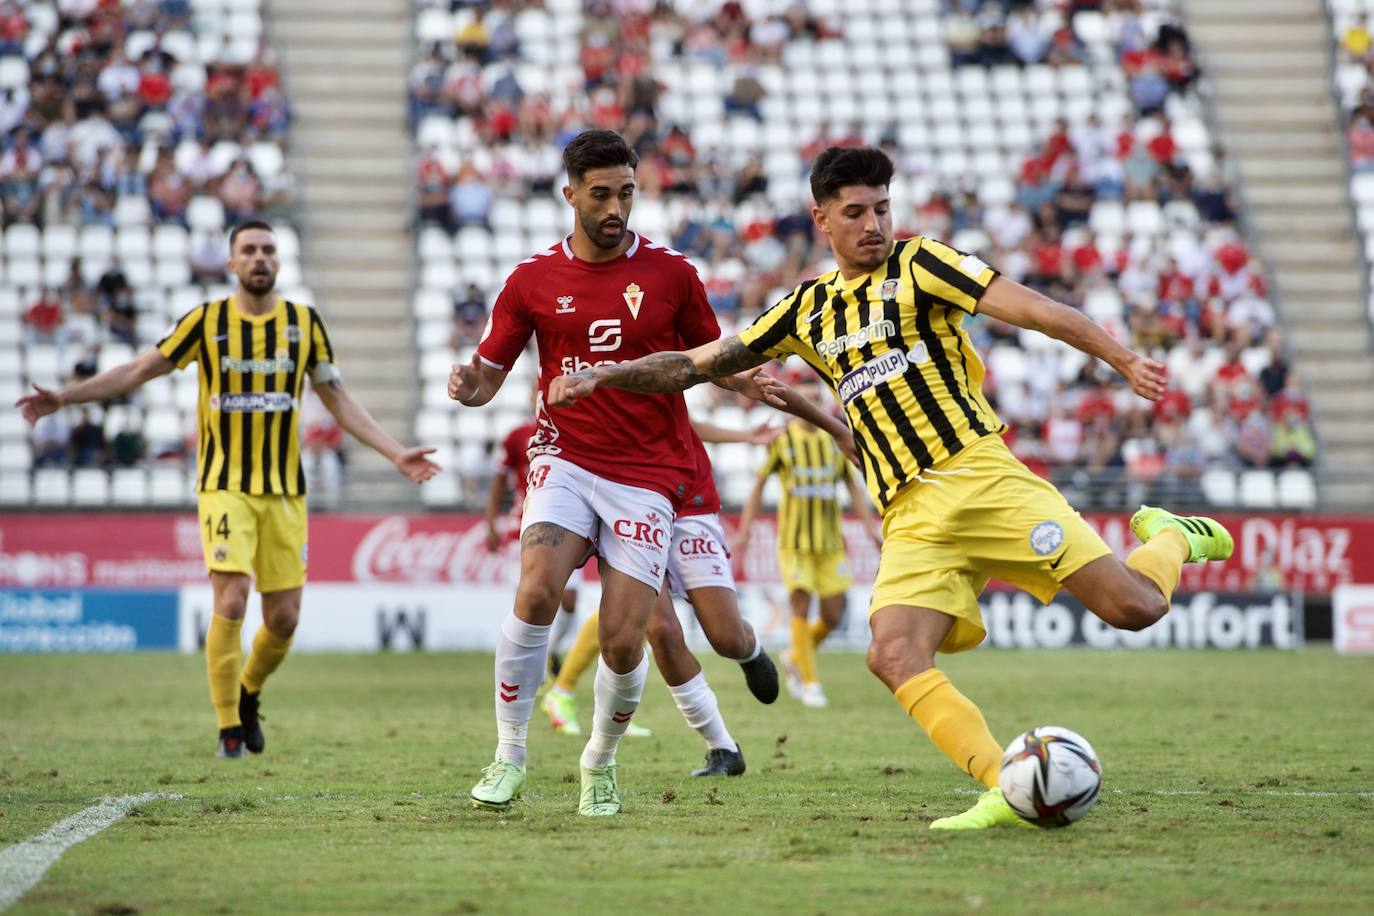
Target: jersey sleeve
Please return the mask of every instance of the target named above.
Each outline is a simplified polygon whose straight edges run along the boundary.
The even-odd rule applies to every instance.
[[[317,310],[313,307],[308,307],[310,318],[310,345],[307,357],[307,369],[312,370],[320,363],[334,363],[334,356],[328,332],[322,318]]]
[[[912,257],[911,269],[914,282],[920,291],[939,301],[973,314],[986,289],[1000,273],[975,255],[962,252],[934,239],[922,238]]]
[[[205,306],[202,304],[189,311],[179,319],[169,332],[156,345],[157,349],[178,368],[184,368],[197,358],[200,345],[202,341]]]
[[[512,277],[507,282],[496,299],[482,339],[477,348],[477,352],[482,362],[495,369],[508,372],[525,347],[533,333],[533,324]]]
[[[782,452],[782,443],[788,437],[784,434],[777,437],[770,444],[764,461],[759,468],[758,474],[759,478],[766,478],[781,470],[783,461]]]
[[[508,433],[503,442],[500,458],[500,466],[508,472],[514,473],[520,465],[520,457],[527,445],[527,438],[520,435],[522,429],[518,428]]]
[[[757,354],[780,360],[798,352],[804,346],[796,335],[798,309],[805,292],[812,284],[807,283],[799,287],[762,314],[749,326],[739,332],[738,337],[742,343]]]
[[[697,271],[688,264],[682,272],[684,277],[683,306],[678,312],[677,329],[685,349],[691,349],[719,339],[721,335],[720,327]]]

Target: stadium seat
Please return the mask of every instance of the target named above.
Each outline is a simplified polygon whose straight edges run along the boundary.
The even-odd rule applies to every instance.
[[[22,470],[7,470],[0,468],[0,505],[17,506],[27,505],[32,499],[31,483],[27,469]]]
[[[1274,508],[1278,501],[1274,475],[1268,470],[1246,470],[1239,475],[1238,488],[1238,500],[1240,505],[1250,508]]]
[[[85,506],[98,506],[107,504],[110,500],[110,483],[108,474],[103,470],[92,468],[81,468],[72,473],[71,500],[74,505]]]
[[[1312,475],[1309,471],[1298,469],[1290,469],[1279,472],[1277,479],[1277,504],[1284,508],[1307,509],[1314,508],[1317,503],[1317,489]]]
[[[1212,468],[1203,472],[1200,479],[1200,484],[1204,497],[1209,504],[1220,506],[1234,506],[1237,501],[1237,486],[1236,475],[1229,470],[1218,468]]]
[[[185,502],[189,491],[185,474],[179,467],[156,466],[150,471],[148,497],[151,504],[162,506],[175,505]]]
[[[71,496],[70,478],[66,470],[43,468],[33,472],[33,500],[36,504],[48,506],[69,504]]]

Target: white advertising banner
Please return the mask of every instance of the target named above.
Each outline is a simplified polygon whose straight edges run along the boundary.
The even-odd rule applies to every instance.
[[[1374,654],[1374,585],[1350,585],[1336,586],[1332,595],[1333,618],[1333,642],[1335,651],[1345,654]]]

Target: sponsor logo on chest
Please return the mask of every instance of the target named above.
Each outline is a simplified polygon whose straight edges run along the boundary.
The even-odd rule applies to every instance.
[[[880,319],[873,322],[868,326],[834,340],[821,340],[815,348],[821,356],[835,356],[849,349],[860,348],[872,342],[886,339],[896,334],[895,322],[885,319]]]
[[[227,393],[210,397],[210,410],[233,413],[266,413],[291,411],[296,407],[295,400],[289,392],[246,392],[242,393]]]

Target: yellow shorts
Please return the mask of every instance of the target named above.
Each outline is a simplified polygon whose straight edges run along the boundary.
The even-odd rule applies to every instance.
[[[852,584],[853,580],[850,573],[845,552],[813,553],[779,549],[779,565],[783,582],[790,591],[799,590],[815,594],[823,598],[845,592]]]
[[[1086,564],[1112,551],[1052,485],[1032,473],[1010,453],[1000,436],[986,436],[900,493],[884,515],[882,550],[869,613],[893,604],[929,608],[954,616],[956,623],[940,646],[942,652],[959,652],[976,646],[987,636],[977,598],[989,579],[996,578],[1023,589],[1047,603],[1060,590],[1063,580]]]
[[[307,531],[306,501],[304,496],[252,495],[230,491],[212,491],[199,494],[200,531],[206,564],[210,571],[253,574],[259,592],[274,592],[302,587],[306,577]]]

